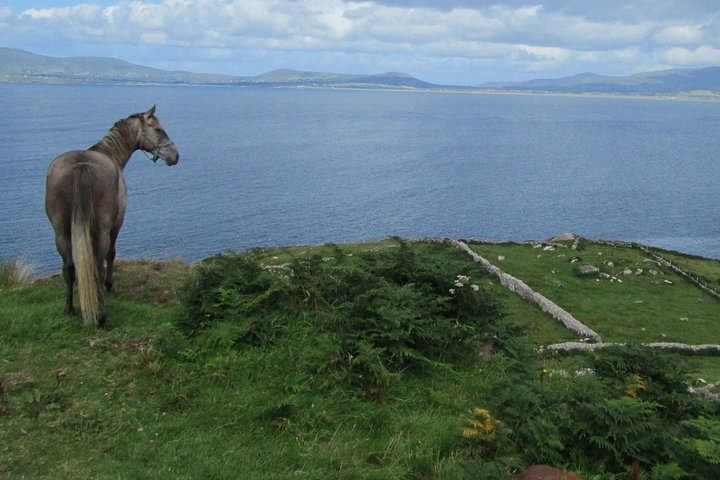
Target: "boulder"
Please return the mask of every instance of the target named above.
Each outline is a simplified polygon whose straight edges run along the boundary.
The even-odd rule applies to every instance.
[[[580,239],[581,237],[573,233],[567,232],[568,233],[563,233],[549,239],[548,242],[573,241]]]
[[[592,265],[587,264],[579,267],[579,273],[583,275],[589,275],[601,272],[599,268]]]
[[[517,480],[583,480],[582,478],[573,473],[565,471],[561,471],[546,465],[533,465],[518,475]]]

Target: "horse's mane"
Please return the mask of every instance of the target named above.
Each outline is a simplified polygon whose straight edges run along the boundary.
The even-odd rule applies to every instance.
[[[102,153],[114,159],[120,156],[125,156],[129,157],[134,149],[136,139],[135,130],[132,126],[131,120],[142,117],[142,114],[138,113],[117,121],[104,137],[97,143],[88,149]]]

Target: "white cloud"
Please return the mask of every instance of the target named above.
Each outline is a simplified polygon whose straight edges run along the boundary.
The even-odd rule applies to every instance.
[[[28,8],[15,15],[10,7],[0,7],[0,45],[45,45],[45,54],[65,54],[47,49],[82,51],[102,54],[101,45],[119,55],[121,44],[127,60],[143,63],[141,56],[163,48],[163,58],[176,58],[174,68],[183,69],[205,64],[204,71],[228,71],[228,59],[249,58],[252,63],[308,69],[337,62],[336,71],[364,65],[386,65],[413,73],[411,67],[424,71],[432,66],[452,66],[451,70],[507,72],[509,77],[520,72],[540,72],[556,76],[588,70],[600,73],[632,73],[660,61],[664,65],[703,66],[718,62],[720,10],[709,0],[698,0],[690,5],[680,0],[609,0],[605,2],[575,2],[571,0],[449,0],[443,3],[426,0],[144,0],[118,0],[107,7],[89,3],[53,8]]]
[[[720,48],[704,45],[693,49],[678,47],[671,48],[664,53],[663,58],[668,64],[678,66],[714,65],[720,64]]]
[[[653,35],[653,39],[656,43],[666,45],[684,45],[695,44],[701,41],[703,35],[701,27],[697,25],[673,25],[661,29]]]

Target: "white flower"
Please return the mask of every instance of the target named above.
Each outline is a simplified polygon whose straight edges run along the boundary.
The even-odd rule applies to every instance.
[[[449,289],[450,294],[454,295],[455,293],[455,289],[451,288],[452,289]]]
[[[456,286],[460,288],[464,287],[463,286],[463,283],[462,283],[458,281],[457,281],[453,284]]]
[[[479,290],[479,286],[475,284],[472,284],[471,287],[473,290],[477,292]]]

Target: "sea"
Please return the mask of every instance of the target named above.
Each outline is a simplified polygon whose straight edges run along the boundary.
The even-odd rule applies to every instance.
[[[128,209],[117,247],[119,258],[184,259],[190,263],[218,253],[261,247],[371,241],[395,235],[410,239],[441,237],[499,241],[541,240],[569,231],[587,238],[630,241],[720,259],[720,102],[615,97],[247,87],[3,84],[0,91],[0,259],[30,262],[38,274],[55,273],[61,266],[43,204],[46,169],[54,158],[65,151],[86,148],[97,142],[117,120],[157,105],[157,114],[180,152],[180,164],[170,167],[135,152],[125,170],[128,187]]]

